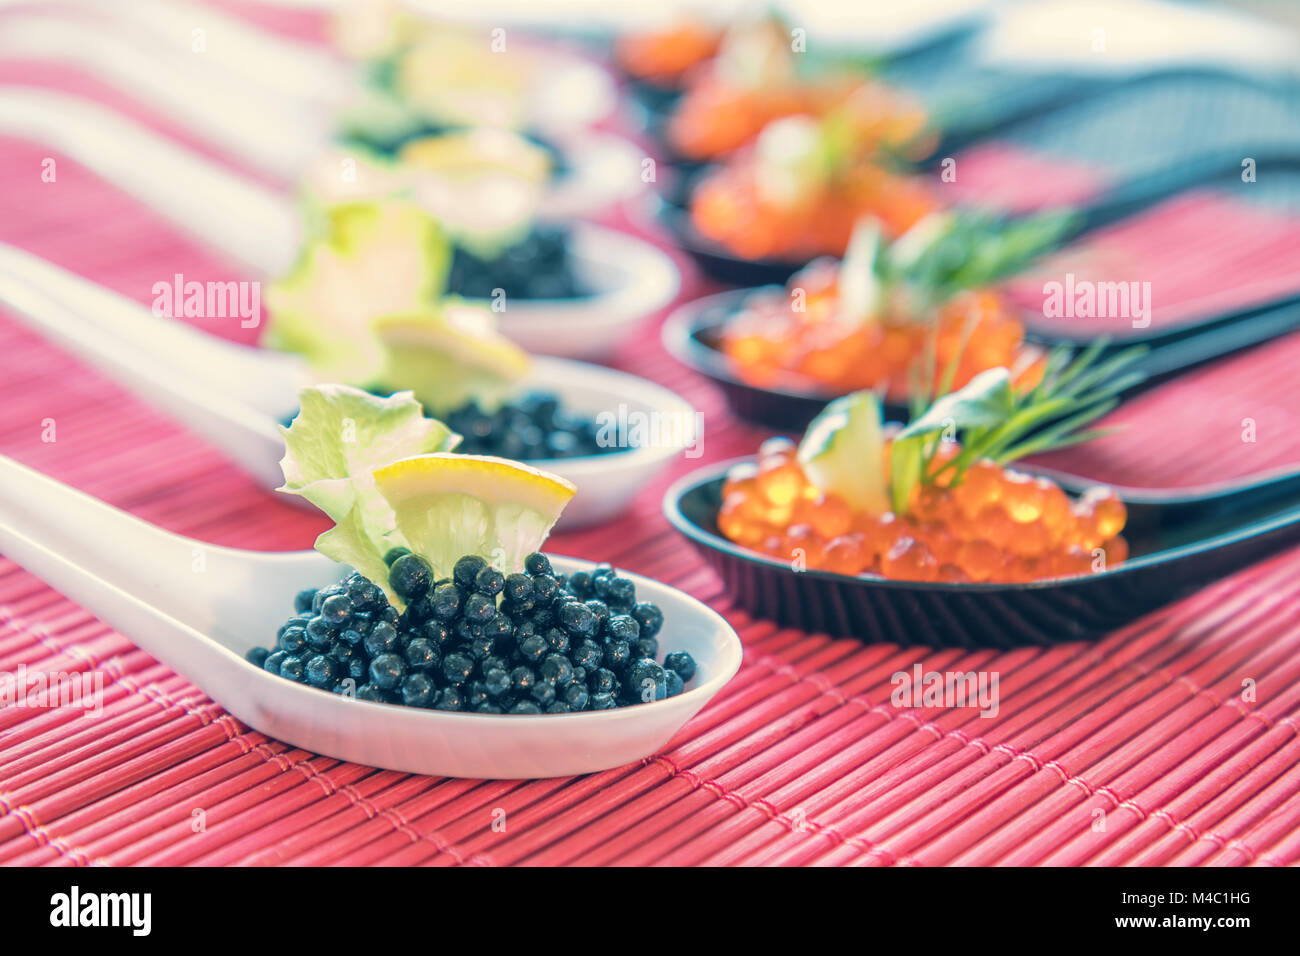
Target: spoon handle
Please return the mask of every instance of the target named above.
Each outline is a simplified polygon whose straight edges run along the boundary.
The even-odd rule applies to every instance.
[[[110,110],[66,94],[42,90],[10,87],[0,90],[0,134],[24,138],[56,149],[168,217],[175,225],[232,260],[249,267],[257,278],[281,273],[291,266],[299,245],[300,224],[292,203],[271,191],[198,156]]]
[[[85,19],[38,13],[5,17],[0,35],[0,59],[38,59],[70,66],[95,75],[167,118],[170,122],[205,140],[210,147],[249,167],[284,181],[296,176],[325,145],[327,116],[321,111],[292,110],[261,91],[211,68],[204,56],[168,57]]]
[[[288,605],[297,589],[323,584],[339,576],[335,566],[315,552],[252,552],[216,546],[168,532],[10,459],[0,455],[0,552],[129,636],[137,628],[151,629],[163,617],[234,645],[250,646]]]
[[[182,57],[199,58],[225,82],[244,81],[262,97],[271,96],[284,100],[287,108],[300,108],[316,103],[331,103],[341,95],[344,82],[336,57],[311,45],[274,34],[208,4],[199,4],[183,0],[132,0],[128,3],[105,3],[99,0],[44,0],[50,6],[76,15],[90,14],[102,22],[106,31],[135,34],[154,56],[171,51]]]
[[[277,486],[282,477],[277,463],[284,450],[276,419],[292,413],[296,409],[297,367],[280,355],[221,342],[172,320],[155,317],[147,309],[18,250],[0,245],[0,303],[144,400],[159,407],[207,439],[268,489]],[[280,408],[277,416],[246,403],[245,399]]]
[[[1181,159],[1175,164],[1121,183],[1081,209],[1080,221],[1070,240],[1126,219],[1190,189],[1199,188],[1228,188],[1242,185],[1243,157],[1238,149],[1234,154],[1215,151]],[[1300,166],[1300,153],[1293,148],[1254,155],[1259,170],[1293,170]]]
[[[1157,510],[1162,523],[1173,523],[1210,518],[1228,518],[1263,510],[1274,511],[1300,509],[1300,466],[1288,466],[1245,478],[1210,485],[1181,488],[1152,488],[1111,486],[1130,509],[1139,508]],[[1096,480],[1053,469],[1034,466],[1030,470],[1034,473],[1048,477],[1071,493],[1080,494],[1096,484]]]
[[[186,588],[177,586],[177,578],[196,563],[201,544],[164,531],[5,457],[0,455],[0,551],[75,600],[84,601],[89,609],[111,620],[108,613],[133,599],[181,620],[192,613]]]
[[[1000,95],[990,104],[981,94],[986,91],[963,89],[959,97],[934,104],[932,108],[940,139],[930,158],[923,164],[926,169],[936,168],[942,160],[989,139],[1002,135],[1056,110],[1098,97],[1114,88],[1115,82],[1081,75],[1064,77],[1049,77],[1036,83],[1023,83],[1014,88],[999,90]]]
[[[129,387],[136,387],[152,400],[185,400],[206,390],[212,396],[206,404],[241,404],[276,418],[296,409],[297,393],[306,377],[302,364],[293,356],[267,349],[229,342],[154,310],[19,248],[0,242],[0,302],[40,332]],[[174,290],[174,276],[161,280],[174,311],[181,307]],[[257,315],[247,321],[235,315],[218,321],[244,324],[261,322],[260,306]]]
[[[941,134],[940,144],[925,165],[932,169],[943,159],[992,138],[1004,136],[1053,114],[1070,110],[1141,87],[1168,83],[1183,77],[1192,80],[1222,76],[1224,67],[1216,63],[1181,65],[1155,62],[1136,65],[1133,72],[1114,75],[1097,75],[1086,72],[1050,74],[1036,77],[1034,82],[1025,82],[1024,77],[1015,73],[995,73],[998,96],[988,97],[988,82],[961,89],[959,96],[949,95],[949,101],[936,103],[933,108]],[[1260,73],[1233,72],[1233,80],[1256,88],[1285,95],[1288,78],[1284,69],[1270,71],[1265,64]]]
[[[49,279],[62,271],[20,251],[0,245],[0,303],[130,390],[209,440],[266,489],[282,483],[278,463],[284,450],[276,418],[239,400],[261,391],[265,402],[278,401],[282,417],[296,408],[296,384],[282,355],[234,346],[150,314],[145,308],[82,280],[67,285],[55,284],[60,293],[73,296],[72,306],[47,293]],[[17,276],[32,276],[36,284],[28,284]],[[26,269],[24,262],[39,264],[40,268]]]
[[[1289,295],[1271,304],[1226,316],[1209,323],[1207,328],[1176,337],[1168,344],[1156,344],[1129,368],[1144,375],[1143,381],[1125,394],[1145,390],[1200,365],[1279,337],[1300,327],[1300,295]],[[1111,348],[1123,348],[1122,344]]]

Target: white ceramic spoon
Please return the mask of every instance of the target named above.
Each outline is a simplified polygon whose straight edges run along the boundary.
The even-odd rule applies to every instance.
[[[121,3],[107,3],[97,0],[0,0],[0,9],[13,9],[25,14],[38,7],[43,12],[56,12],[69,18],[88,18],[105,32],[126,36],[147,44],[155,56],[186,56],[227,83],[242,82],[287,106],[296,103],[307,108],[325,108],[343,98],[350,77],[339,69],[339,59],[327,50],[263,30],[212,5],[181,0],[131,0]]]
[[[108,29],[94,18],[62,15],[54,9],[10,11],[0,17],[0,60],[47,61],[90,74],[134,98],[179,127],[200,136],[218,151],[284,181],[299,173],[327,144],[330,126],[324,110],[291,109],[292,100],[260,90],[226,72],[212,69],[207,56],[188,51],[186,63],[164,45],[132,43],[128,32]]]
[[[207,4],[176,0],[134,0],[110,4],[99,0],[43,0],[41,7],[94,18],[105,30],[130,36],[157,54],[187,58],[209,71],[216,82],[244,85],[294,111],[322,110],[331,116],[355,95],[356,74],[348,64],[330,50],[277,35]],[[530,44],[525,37],[510,34],[504,56],[525,55],[531,59],[530,86],[524,112],[531,130],[552,135],[589,127],[609,117],[618,106],[617,82],[597,63],[562,50]],[[0,8],[29,6],[21,0],[0,0]],[[481,26],[484,46],[494,41],[490,26]]]
[[[255,277],[276,276],[288,270],[297,256],[303,227],[292,199],[198,156],[134,122],[93,103],[52,91],[9,87],[0,89],[0,135],[12,135],[50,146],[154,208],[203,244],[251,269]],[[680,274],[670,258],[654,245],[625,233],[585,223],[572,224],[574,270],[596,293],[573,300],[509,300],[499,318],[501,331],[531,352],[587,358],[604,356],[641,321],[666,306],[680,289]]]
[[[399,771],[457,777],[515,779],[592,773],[631,762],[658,751],[736,673],[741,660],[741,645],[733,629],[715,611],[672,587],[633,575],[639,598],[659,604],[666,617],[661,639],[665,651],[685,650],[697,661],[698,671],[685,693],[658,702],[601,712],[531,716],[461,714],[360,701],[291,682],[260,669],[242,658],[251,647],[273,643],[276,629],[289,615],[296,591],[337,581],[345,569],[314,552],[266,553],[218,547],[167,532],[0,456],[0,551],[120,632],[198,687],[245,724],[291,745],[339,759]],[[592,567],[590,562],[554,557],[553,564],[561,574]]]
[[[567,168],[565,172],[551,182],[539,205],[539,216],[554,219],[567,219],[599,216],[621,204],[649,192],[648,185],[642,177],[643,149],[623,137],[597,131],[582,130],[556,135],[552,141]]]
[[[295,183],[328,148],[332,131],[329,116],[322,111],[294,108],[296,100],[264,95],[254,86],[207,66],[204,58],[193,53],[169,57],[133,42],[86,17],[24,12],[0,18],[0,59],[50,61],[88,72],[143,103],[179,127],[203,139],[213,149],[253,170],[286,183]],[[540,214],[554,219],[597,216],[644,190],[640,167],[643,153],[628,140],[609,134],[578,129],[555,132],[553,140],[567,170],[553,181],[542,200]],[[349,67],[339,63],[338,70],[348,73]]]
[[[277,426],[296,413],[298,390],[310,381],[305,367],[296,356],[223,341],[179,321],[153,315],[148,308],[22,250],[0,244],[0,303],[71,352],[205,437],[269,490],[282,484],[283,442]],[[580,489],[563,514],[559,527],[569,529],[604,521],[624,510],[638,492],[684,450],[699,445],[697,417],[690,405],[661,386],[622,372],[570,360],[535,357],[529,377],[520,388],[555,393],[566,408],[594,419],[603,413],[617,419],[621,411],[662,429],[642,446],[602,455],[538,462],[543,467],[572,481]]]
[[[0,89],[0,134],[31,140],[66,155],[104,179],[147,204],[193,238],[252,270],[256,276],[281,274],[294,263],[301,240],[301,225],[293,202],[269,189],[250,181],[101,106],[66,94],[33,88],[9,87]]]

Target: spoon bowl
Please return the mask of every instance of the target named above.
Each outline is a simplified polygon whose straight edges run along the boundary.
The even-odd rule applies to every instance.
[[[0,133],[29,139],[56,148],[169,218],[176,226],[210,248],[249,269],[253,278],[273,277],[288,272],[300,251],[304,228],[295,198],[246,178],[96,104],[54,91],[0,89]],[[530,351],[581,358],[604,358],[642,321],[666,306],[678,292],[681,277],[673,261],[653,244],[621,231],[572,220],[570,255],[577,277],[595,291],[591,295],[569,299],[510,299],[500,317],[501,330]],[[595,178],[576,178],[554,200],[562,206],[586,203],[601,205],[617,200],[629,186],[639,188],[639,178],[630,176],[628,144],[597,137],[592,151],[574,172]]]
[[[249,648],[272,641],[298,590],[339,581],[346,570],[315,552],[261,553],[213,546],[164,531],[5,458],[0,460],[0,551],[96,615],[199,688],[249,726],[289,744],[338,759],[405,772],[485,779],[515,779],[576,775],[624,765],[655,753],[729,681],[741,663],[740,639],[722,617],[698,601],[669,586],[631,574],[641,598],[657,603],[665,613],[664,647],[692,654],[698,671],[683,693],[657,702],[607,711],[539,716],[465,714],[367,702],[322,691],[271,674],[243,659]],[[592,562],[556,557],[552,563],[561,574],[593,568]]]
[[[782,292],[783,286],[772,284],[760,288],[734,289],[701,297],[678,307],[671,312],[661,328],[661,341],[667,351],[682,364],[699,372],[718,386],[732,412],[749,421],[780,430],[800,431],[836,396],[834,392],[793,376],[763,386],[747,381],[741,374],[735,363],[719,346],[720,336],[727,321],[740,310],[750,296]],[[889,413],[897,416],[898,410],[890,406]]]
[[[1093,639],[1300,540],[1300,469],[1294,468],[1243,481],[1183,490],[1115,489],[1127,506],[1130,518],[1123,533],[1131,556],[1118,566],[1083,575],[1018,583],[915,582],[868,575],[847,576],[827,571],[795,569],[794,563],[752,551],[724,537],[716,525],[726,471],[751,457],[709,466],[683,477],[665,493],[664,514],[723,579],[732,598],[747,611],[789,626],[876,641],[933,646],[1009,647]],[[1093,483],[1058,472],[1023,469],[1050,477],[1068,491],[1078,493]]]
[[[298,391],[311,381],[306,367],[296,356],[224,341],[172,319],[156,316],[146,307],[21,250],[0,244],[0,304],[83,360],[202,435],[270,491],[282,483],[279,461],[285,451],[279,428],[298,412]],[[627,373],[567,359],[535,357],[520,390],[553,392],[565,407],[601,423],[641,423],[644,440],[605,454],[532,462],[573,482],[579,489],[557,527],[566,530],[604,521],[625,509],[644,486],[661,473],[674,456],[692,449],[700,436],[695,409],[669,390]]]
[[[671,313],[660,330],[665,349],[683,364],[716,383],[732,411],[742,418],[779,431],[800,432],[837,393],[793,372],[763,385],[748,380],[720,346],[723,330],[751,296],[784,294],[783,286],[772,285],[751,289],[737,289],[709,295],[681,305]],[[1146,344],[1149,350],[1127,368],[1143,377],[1126,394],[1151,386],[1204,363],[1268,341],[1300,328],[1300,297],[1288,291],[1269,303],[1250,306],[1239,312],[1207,318],[1173,330],[1158,330],[1141,337],[1129,336],[1111,346],[1114,350],[1132,344]],[[1092,343],[1087,337],[1069,338],[1027,330],[1023,350],[1033,356],[1060,345],[1081,351]],[[910,409],[900,397],[891,395],[885,398],[885,412],[891,417],[906,421]]]
[[[680,274],[671,259],[656,246],[627,234],[591,224],[579,223],[571,227],[570,254],[579,283],[593,291],[590,295],[564,299],[535,299],[507,298],[505,308],[497,315],[500,331],[529,353],[588,359],[606,358],[638,325],[671,303],[680,288]]]
[[[737,286],[757,286],[775,283],[783,283],[807,263],[808,259],[748,258],[736,254],[720,243],[701,234],[695,227],[686,208],[660,199],[653,216],[668,232],[704,275],[722,284]],[[688,183],[679,181],[675,191],[685,195],[690,189]]]
[[[622,137],[599,131],[582,130],[557,136],[555,142],[565,167],[564,172],[552,178],[539,206],[539,216],[555,220],[595,217],[607,212],[644,191],[647,185],[641,178],[642,151],[632,142]]]

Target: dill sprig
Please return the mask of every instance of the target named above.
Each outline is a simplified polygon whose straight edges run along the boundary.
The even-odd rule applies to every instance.
[[[947,210],[927,215],[894,241],[886,240],[882,224],[868,217],[858,223],[842,264],[842,312],[850,319],[863,320],[886,308],[917,323],[933,322],[936,308],[960,292],[990,285],[1024,268],[1030,262],[1057,247],[1064,238],[1076,230],[1081,219],[1075,211],[1063,210],[1009,219],[974,210]]]
[[[895,513],[904,514],[913,489],[946,477],[950,487],[959,484],[970,465],[987,458],[1003,465],[1023,457],[1085,442],[1110,431],[1085,427],[1118,406],[1120,394],[1140,382],[1145,375],[1130,366],[1147,350],[1139,345],[1105,357],[1107,342],[1099,339],[1080,353],[1061,345],[1048,354],[1041,379],[1032,386],[1016,388],[1007,368],[990,369],[974,377],[964,388],[939,397],[894,438],[891,450],[891,503]],[[962,451],[937,465],[934,458],[943,439],[961,433]],[[947,370],[944,381],[951,381],[951,369]]]

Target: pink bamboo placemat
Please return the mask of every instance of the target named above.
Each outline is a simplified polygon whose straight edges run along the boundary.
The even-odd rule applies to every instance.
[[[722,610],[743,636],[746,661],[734,681],[661,753],[638,764],[582,778],[520,782],[435,779],[361,767],[292,749],[237,722],[199,691],[11,562],[0,558],[0,671],[102,670],[105,674],[104,715],[91,722],[76,709],[0,709],[0,861],[7,863],[698,864],[1080,863],[1291,864],[1300,858],[1300,564],[1294,551],[1248,569],[1095,644],[978,652],[874,645],[775,627],[730,608],[718,582],[659,516],[659,500],[667,481],[702,463],[749,453],[765,434],[730,419],[713,388],[667,358],[651,326],[613,364],[674,387],[706,414],[705,452],[641,495],[629,515],[604,527],[552,538],[552,551],[607,561],[679,586]],[[262,549],[306,548],[324,524],[260,491],[212,449],[7,317],[0,315],[0,451],[171,530],[215,543]],[[1093,450],[1053,462],[1128,485],[1192,484],[1300,462],[1300,439],[1282,415],[1297,399],[1298,335],[1164,385],[1117,413],[1129,427]],[[181,270],[189,278],[237,278],[235,270],[178,236],[158,217],[62,159],[57,185],[39,182],[41,147],[5,140],[0,148],[0,237],[147,302],[152,283]],[[927,670],[997,671],[1002,695],[996,718],[967,709],[893,707],[890,676],[919,662]],[[45,419],[56,421],[57,441],[41,441]],[[1255,420],[1254,442],[1242,441],[1245,418]]]
[[[1265,306],[1281,299],[1300,295],[1300,219],[1244,202],[1225,192],[1195,191],[1185,193],[1086,237],[1038,263],[1007,285],[1010,296],[1024,309],[1040,314],[1045,307],[1045,284],[1052,281],[1063,287],[1069,274],[1070,288],[1082,289],[1085,284],[1119,282],[1137,290],[1149,311],[1150,332],[1162,332],[1236,311]],[[1107,315],[1108,303],[1092,315],[1069,313],[1052,318],[1037,314],[1032,324],[1036,331],[1119,336],[1131,330],[1133,311]]]

